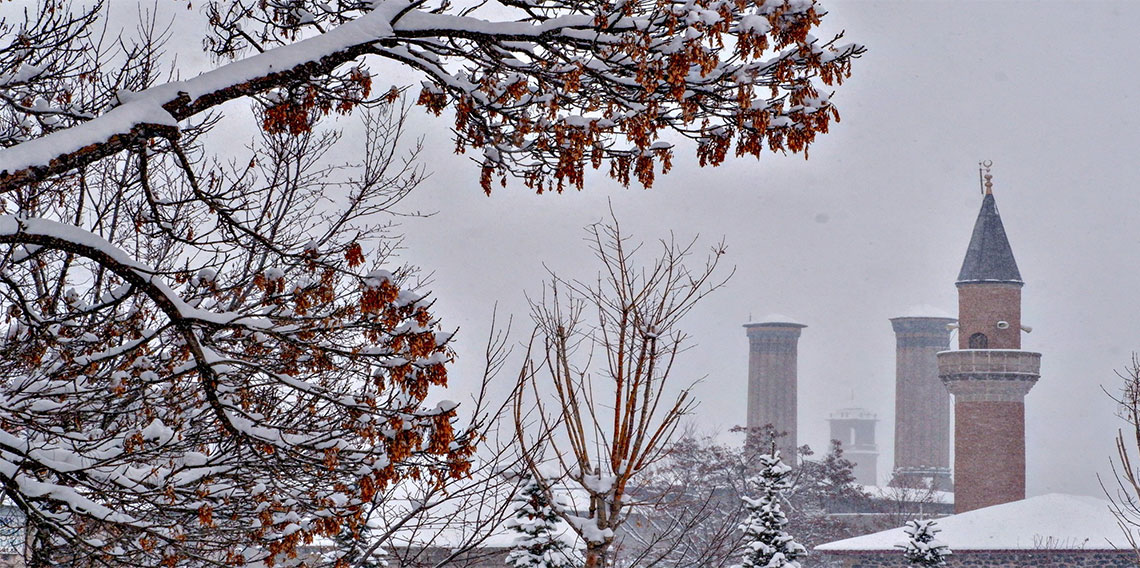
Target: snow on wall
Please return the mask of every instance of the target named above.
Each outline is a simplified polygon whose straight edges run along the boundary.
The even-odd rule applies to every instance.
[[[1128,547],[1127,540],[1109,508],[1109,502],[1099,498],[1061,494],[1050,494],[981,509],[938,519],[938,526],[942,531],[939,536],[956,553],[964,551],[1026,550],[1111,550]],[[820,545],[814,550],[829,553],[886,551],[902,556],[900,550],[894,546],[908,541],[902,527],[894,529]]]

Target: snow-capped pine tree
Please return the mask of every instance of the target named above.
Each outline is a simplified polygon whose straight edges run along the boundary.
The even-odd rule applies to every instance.
[[[952,553],[947,544],[936,539],[935,536],[939,531],[934,520],[910,520],[904,529],[909,538],[906,545],[895,545],[903,549],[905,558],[910,565],[926,567],[937,567],[946,565],[946,557]]]
[[[745,536],[745,556],[738,568],[801,568],[797,559],[806,553],[806,549],[783,530],[788,521],[780,506],[781,493],[791,487],[789,476],[792,470],[781,461],[778,451],[773,444],[772,453],[757,456],[760,468],[759,472],[752,480],[759,490],[755,498],[743,497],[749,515],[740,526]]]
[[[559,535],[562,531],[560,518],[555,511],[547,493],[537,479],[527,474],[523,479],[521,489],[512,500],[519,504],[512,517],[504,525],[519,536],[507,557],[506,564],[514,568],[580,568],[584,563],[581,554],[569,544],[559,539]]]
[[[334,537],[335,549],[325,557],[334,568],[348,567],[355,568],[385,568],[390,564],[383,558],[385,551],[379,547],[369,551],[373,542],[372,529],[365,523],[354,532],[346,527]]]

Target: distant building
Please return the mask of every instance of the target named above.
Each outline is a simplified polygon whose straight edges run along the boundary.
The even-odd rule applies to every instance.
[[[785,433],[778,441],[780,451],[787,463],[794,463],[798,446],[797,429],[797,358],[798,340],[805,325],[788,321],[766,321],[768,322],[744,324],[750,344],[749,359],[747,418],[746,424],[750,432],[758,432],[761,428],[770,425],[778,432]]]
[[[937,519],[938,539],[948,545],[952,552],[948,560],[948,567],[1057,568],[1086,567],[1109,568],[1136,566],[1136,556],[1111,511],[1107,501],[1090,497],[1056,494],[1050,494]],[[846,568],[896,568],[904,565],[901,550],[895,546],[908,542],[902,527],[889,530],[820,545],[813,550]]]
[[[939,375],[955,400],[955,511],[960,512],[1025,499],[1025,396],[1038,380],[1041,354],[1021,350],[1021,290],[1024,285],[1001,220],[987,173],[986,192],[956,284],[959,296],[959,349],[937,354]]]
[[[1021,324],[1021,291],[1024,283],[1014,257],[992,191],[991,177],[987,172],[982,203],[956,284],[959,298],[958,349],[937,352],[937,374],[954,400],[954,515],[938,520],[939,539],[953,550],[948,567],[1114,567],[1137,566],[1137,555],[1130,545],[1138,535],[1128,536],[1110,509],[1110,503],[1100,499],[1056,494],[1025,499],[1025,396],[1038,380],[1041,354],[1021,350],[1021,334],[1030,330]],[[922,407],[931,408],[929,420],[941,423],[942,400],[931,392],[909,401],[914,380],[904,377],[904,367],[928,364],[914,336],[921,328],[928,351],[943,342],[945,321],[914,322],[901,319],[892,320],[899,338],[899,423],[896,431],[902,433],[895,478],[904,478],[915,454],[937,451],[920,460],[937,460],[943,448],[919,441],[906,425],[935,426],[906,414]],[[902,565],[901,551],[896,547],[908,540],[902,527],[823,545],[814,549],[851,568],[876,568]]]
[[[878,485],[877,459],[879,454],[875,439],[875,428],[878,420],[876,414],[861,408],[843,408],[829,416],[831,439],[839,441],[844,452],[843,456],[855,464],[853,472],[857,483],[864,485]]]
[[[898,317],[890,320],[896,336],[896,367],[894,461],[892,484],[907,487],[930,487],[940,490],[952,490],[950,463],[950,395],[938,376],[937,353],[949,349],[951,326],[957,320],[945,317],[920,316],[916,317]]]

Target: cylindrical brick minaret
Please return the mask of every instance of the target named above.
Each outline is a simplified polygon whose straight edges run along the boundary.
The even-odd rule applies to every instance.
[[[1020,311],[1022,282],[960,281],[956,283],[958,288],[959,304],[959,349],[1021,349],[1021,315]]]
[[[769,424],[778,433],[785,433],[776,441],[785,463],[794,463],[796,458],[797,438],[797,352],[798,340],[805,325],[791,322],[766,322],[745,324],[750,345],[747,417],[747,426],[750,433],[757,433]]]
[[[948,351],[938,355],[940,375],[955,399],[955,512],[959,513],[1018,500],[1025,499],[1025,413],[1024,398],[1039,377],[1040,354],[1016,350],[989,349]]]
[[[1021,351],[1020,294],[1023,284],[991,192],[987,175],[987,189],[966,256],[956,284],[959,291],[959,350],[938,353],[939,376],[955,399],[955,511],[959,513],[1025,498],[1025,396],[1039,378],[1040,354]]]
[[[895,450],[893,483],[909,487],[929,486],[941,490],[950,490],[950,396],[939,377],[936,354],[949,348],[952,318],[940,317],[898,317],[890,320],[896,336]]]

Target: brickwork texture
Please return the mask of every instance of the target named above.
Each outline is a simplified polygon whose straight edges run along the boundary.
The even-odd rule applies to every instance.
[[[987,337],[989,349],[1021,349],[1021,283],[962,283],[958,285],[959,307],[959,349],[970,349],[969,339],[977,333],[982,333]],[[999,328],[997,323],[1005,321],[1008,327]]]
[[[750,344],[747,421],[747,426],[752,429],[771,424],[776,430],[788,433],[779,440],[780,450],[786,460],[793,459],[797,445],[797,366],[798,342],[803,325],[787,323],[746,324]]]
[[[950,329],[946,326],[956,320],[950,318],[928,317],[905,317],[891,319],[896,338],[895,469],[950,468],[950,395],[939,378],[936,353],[949,349]]]

